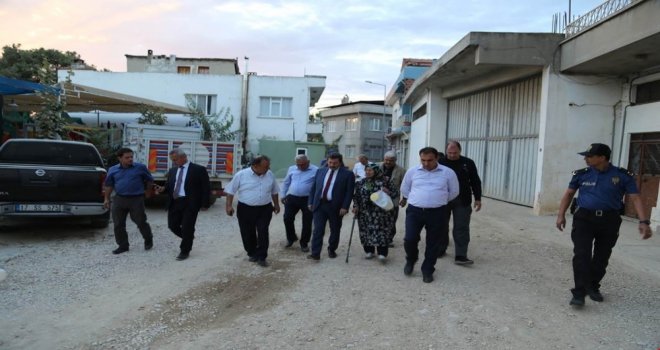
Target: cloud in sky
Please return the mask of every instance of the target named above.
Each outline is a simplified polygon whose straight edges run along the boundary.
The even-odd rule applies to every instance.
[[[438,58],[470,31],[544,32],[551,31],[551,20],[554,13],[567,11],[568,3],[554,0],[525,0],[491,1],[484,0],[404,1],[383,0],[379,1],[320,0],[312,1],[242,1],[124,0],[102,1],[62,0],[0,0],[0,45],[20,44],[26,49],[42,47],[78,52],[87,63],[115,71],[126,71],[125,54],[145,55],[149,48],[160,54],[194,57],[240,58],[241,72],[245,69],[244,55],[249,57],[248,70],[261,75],[301,76],[306,74],[327,76],[326,89],[318,106],[337,104],[346,93],[354,100],[382,98],[382,90],[363,81],[370,80],[391,86],[398,75],[402,57]],[[573,0],[573,13],[584,13],[600,4],[602,0]]]

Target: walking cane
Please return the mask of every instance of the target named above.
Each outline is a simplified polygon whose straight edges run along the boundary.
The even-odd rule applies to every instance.
[[[348,245],[347,254],[345,262],[348,263],[349,258],[350,250],[352,239],[353,234],[356,220],[357,220],[357,215],[359,214],[355,214],[353,219],[349,241]]]

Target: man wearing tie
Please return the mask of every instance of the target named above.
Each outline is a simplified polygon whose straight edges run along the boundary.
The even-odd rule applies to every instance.
[[[327,167],[318,170],[315,177],[310,193],[308,201],[309,208],[313,213],[314,230],[313,228],[311,253],[308,258],[314,260],[320,260],[320,255],[322,248],[326,223],[329,222],[330,232],[328,251],[329,258],[337,258],[336,249],[338,247],[343,216],[348,212],[353,196],[355,181],[354,174],[350,171],[343,167],[343,158],[341,154],[337,153],[333,153],[328,156]]]
[[[170,169],[168,176],[168,182],[162,187],[156,187],[157,192],[167,191],[169,198],[167,206],[168,212],[168,228],[176,235],[182,238],[180,246],[180,253],[175,259],[184,260],[188,258],[193,244],[196,219],[200,210],[207,210],[210,206],[210,184],[207,169],[200,165],[189,162],[184,150],[177,148],[170,152],[170,156],[176,166]]]

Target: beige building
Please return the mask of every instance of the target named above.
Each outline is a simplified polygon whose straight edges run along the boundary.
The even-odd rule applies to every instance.
[[[166,73],[193,74],[230,75],[235,75],[240,74],[237,59],[217,58],[191,58],[177,57],[174,55],[154,55],[152,50],[148,50],[147,56],[133,55],[126,54],[127,64],[127,72],[143,72]]]

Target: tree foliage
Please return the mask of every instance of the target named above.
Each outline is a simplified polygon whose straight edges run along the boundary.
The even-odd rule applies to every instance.
[[[47,85],[52,85],[58,83],[57,70],[61,68],[70,67],[75,61],[80,59],[80,56],[75,52],[70,51],[62,52],[58,50],[41,48],[28,50],[22,50],[20,44],[13,44],[9,46],[2,47],[2,57],[0,57],[0,76],[35,82]]]
[[[205,140],[229,141],[234,139],[235,135],[234,131],[230,130],[234,120],[234,117],[231,113],[230,108],[221,108],[219,112],[214,113],[210,115],[206,115],[204,111],[197,105],[197,103],[193,97],[188,95],[186,96],[187,106],[190,112],[190,117],[191,123],[199,125],[202,129],[202,138]]]
[[[164,113],[164,109],[158,107],[154,107],[146,105],[140,105],[139,110],[141,114],[137,121],[139,124],[160,125],[167,125],[167,117]]]

